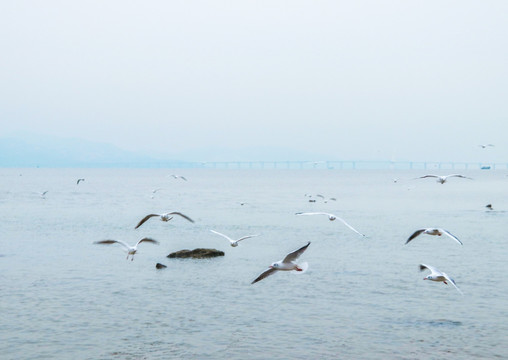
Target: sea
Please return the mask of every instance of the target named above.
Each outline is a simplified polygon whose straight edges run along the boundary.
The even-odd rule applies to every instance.
[[[104,169],[0,168],[0,359],[480,359],[508,359],[508,239],[505,233],[508,219],[508,170],[436,170],[240,169]],[[310,242],[309,246],[296,262],[309,264],[306,272],[278,272],[254,284],[250,283],[271,264]],[[166,255],[177,250],[211,247],[225,252],[225,256],[208,259],[170,259]],[[132,262],[118,244],[98,245],[93,242],[107,239],[120,240],[132,244],[145,237],[156,239],[160,244],[142,243]],[[429,272],[419,270],[420,263],[436,267],[455,280],[462,294],[449,284],[422,280]],[[462,246],[449,237],[422,235],[404,245],[414,230],[441,226],[463,241]],[[177,215],[167,223],[154,216],[136,230],[135,226],[145,215],[177,211],[194,219],[194,224]],[[296,212],[323,212],[337,215],[366,236],[355,233],[338,220],[330,222],[326,215],[298,216]],[[458,172],[471,179],[453,177],[442,185],[431,178],[418,178],[430,172],[439,175]],[[209,230],[215,230],[234,238],[260,234],[231,247],[227,240]],[[318,194],[337,200],[324,201]],[[157,270],[157,262],[168,266]],[[183,175],[187,181],[170,175]]]

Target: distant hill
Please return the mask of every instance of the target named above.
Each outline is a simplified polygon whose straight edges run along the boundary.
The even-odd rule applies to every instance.
[[[92,142],[77,138],[63,138],[49,137],[23,136],[22,138],[14,137],[4,138],[0,138],[0,167],[107,167],[136,166],[136,164],[147,164],[156,162],[158,160],[145,155],[133,152],[126,151],[110,144]]]
[[[321,156],[301,151],[274,147],[257,147],[237,149],[214,147],[202,148],[179,153],[165,158],[157,158],[141,153],[123,150],[111,144],[94,142],[76,138],[64,138],[26,133],[9,137],[0,138],[0,167],[157,167],[166,166],[171,167],[186,166],[194,162],[249,161],[301,161],[334,160],[330,158],[326,159]]]

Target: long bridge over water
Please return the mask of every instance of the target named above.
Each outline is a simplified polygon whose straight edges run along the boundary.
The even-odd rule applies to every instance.
[[[508,169],[508,163],[457,162],[390,161],[374,161],[360,160],[356,161],[348,160],[332,161],[214,161],[204,162],[164,161],[146,164],[130,164],[130,167],[171,168],[235,169],[342,169],[346,170],[365,169],[393,169],[408,170],[412,169],[421,170],[443,169],[452,170],[504,169]]]

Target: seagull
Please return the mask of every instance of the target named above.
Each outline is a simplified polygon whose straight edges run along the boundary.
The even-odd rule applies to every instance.
[[[437,178],[437,182],[444,184],[450,176],[451,177],[456,177],[469,179],[473,180],[471,178],[458,174],[454,174],[443,176],[433,175],[429,174],[429,175],[422,176],[416,179],[426,178],[429,177],[433,177]]]
[[[329,200],[336,201],[336,198],[326,198],[322,195],[321,194],[317,194],[316,196],[322,198],[324,201],[324,203],[327,203]]]
[[[43,198],[45,198],[45,194],[49,192],[47,191],[43,191],[45,192],[40,193],[40,197]]]
[[[293,270],[300,271],[304,271],[308,265],[305,262],[301,267],[292,261],[294,261],[305,251],[310,244],[310,241],[306,245],[286,255],[284,259],[271,264],[267,270],[262,273],[254,280],[250,283],[253,284],[273,274],[277,271],[281,270],[282,271],[289,271]]]
[[[176,179],[181,179],[185,181],[187,181],[187,180],[184,176],[172,174],[173,175],[169,175]]]
[[[227,236],[221,233],[214,230],[210,230],[211,232],[221,236],[228,240],[229,240],[231,246],[233,247],[237,247],[239,241],[253,237],[259,236],[259,234],[254,235],[250,235],[242,237],[236,240],[234,240]]]
[[[157,189],[153,189],[152,192],[151,198],[153,199],[155,197],[155,193],[163,189],[161,188],[155,188]]]
[[[112,244],[117,243],[119,244],[127,250],[127,260],[129,257],[130,254],[131,256],[131,261],[133,261],[133,257],[135,253],[136,254],[138,245],[143,242],[148,242],[156,244],[159,244],[159,242],[150,238],[144,238],[140,240],[133,246],[130,246],[124,242],[123,241],[113,240],[105,240],[93,242],[96,244]]]
[[[336,220],[337,219],[340,221],[349,228],[360,235],[365,237],[366,236],[355,229],[344,220],[342,218],[338,217],[335,215],[330,213],[318,212],[298,212],[300,213],[295,213],[295,215],[324,215],[328,216],[329,220],[332,221]]]
[[[482,147],[480,148],[484,149],[488,147],[494,147],[494,145],[492,144],[481,144],[477,146]]]
[[[139,227],[150,218],[152,217],[159,216],[161,221],[167,222],[173,218],[173,217],[169,215],[178,215],[184,218],[193,223],[194,222],[192,219],[185,215],[179,212],[169,212],[171,213],[155,214],[149,214],[144,217],[136,226],[135,229]]]
[[[420,270],[422,271],[426,269],[430,270],[431,274],[427,275],[423,280],[429,280],[439,282],[443,282],[444,284],[448,284],[447,281],[448,281],[462,294],[463,294],[461,290],[457,287],[455,281],[446,274],[431,266],[426,265],[424,264],[420,264]]]
[[[78,186],[81,181],[85,181],[85,179],[83,178],[79,178],[77,181],[77,184]]]
[[[317,201],[314,199],[312,199],[312,195],[308,194],[305,194],[304,196],[309,198],[308,201],[313,203]]]
[[[405,245],[418,236],[423,233],[424,234],[442,236],[443,234],[448,236],[457,242],[461,245],[463,245],[463,243],[455,236],[448,231],[441,228],[427,228],[425,229],[420,229],[414,232],[407,240],[405,244]]]
[[[492,206],[492,204],[487,204],[485,207],[489,210],[494,210]]]

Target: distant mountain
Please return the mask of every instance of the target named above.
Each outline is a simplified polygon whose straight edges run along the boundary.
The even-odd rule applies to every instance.
[[[156,163],[157,159],[138,153],[126,151],[110,144],[92,142],[77,138],[61,138],[46,136],[39,137],[32,135],[25,135],[21,137],[0,138],[0,167],[107,167],[138,166],[142,164]]]
[[[165,158],[156,158],[142,153],[123,150],[111,144],[94,142],[76,138],[64,138],[28,133],[23,133],[8,137],[0,138],[0,167],[142,167],[181,166],[185,167],[190,166],[195,162],[220,162],[227,161],[231,162],[242,161],[305,161],[336,160],[332,158],[325,158],[319,155],[301,151],[275,147],[256,147],[237,149],[212,147],[196,149],[191,151],[182,152]]]

